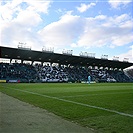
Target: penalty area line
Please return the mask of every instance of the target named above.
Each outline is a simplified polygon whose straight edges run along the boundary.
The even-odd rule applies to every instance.
[[[7,87],[7,88],[15,90],[22,92],[23,92],[31,94],[36,95],[43,97],[50,98],[50,99],[54,99],[65,102],[70,103],[71,103],[83,106],[91,108],[93,108],[105,111],[117,114],[124,116],[133,118],[133,115],[132,114],[128,114],[114,110],[109,109],[97,106],[86,104],[77,102],[64,99],[56,97],[54,97],[42,94],[36,93],[31,91],[21,90],[13,88],[11,88]]]

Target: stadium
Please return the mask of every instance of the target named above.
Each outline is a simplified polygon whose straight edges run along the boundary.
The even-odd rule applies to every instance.
[[[100,59],[96,58],[93,54],[82,53],[78,56],[72,55],[72,51],[65,51],[61,54],[55,53],[51,50],[34,51],[29,48],[17,47],[19,48],[13,48],[0,46],[0,91],[3,93],[35,106],[53,113],[58,116],[66,120],[76,123],[82,127],[91,129],[90,133],[91,132],[112,133],[131,133],[133,129],[132,123],[133,121],[133,104],[132,100],[133,96],[133,77],[132,70],[133,63],[126,61],[120,61],[116,59],[112,60],[108,60],[105,55]],[[92,76],[91,77],[91,84],[88,85],[88,75]],[[9,64],[1,61],[5,59],[9,59]],[[40,130],[37,128],[33,129],[37,132]],[[17,129],[13,129],[9,129],[14,132]],[[25,61],[29,61],[32,63],[25,63]],[[24,128],[20,130],[25,132]],[[43,128],[42,132],[46,131]],[[74,132],[79,132],[75,130]],[[90,132],[86,130],[85,132]]]
[[[86,55],[83,53],[79,55],[81,56],[73,56],[71,52],[69,51],[63,52],[63,54],[59,54],[55,53],[52,51],[45,50],[39,51],[34,51],[30,49],[21,47],[16,48],[0,47],[0,54],[1,52],[0,58],[10,59],[10,63],[8,64],[0,64],[1,70],[1,74],[0,81],[5,80],[5,82],[87,82],[87,78],[89,74],[92,78],[92,81],[97,82],[133,82],[133,76],[128,76],[124,73],[124,69],[132,66],[133,64],[126,61],[122,62],[118,60],[109,60],[104,56],[103,58],[99,59],[98,59],[91,55]],[[31,61],[31,64],[27,64],[23,63],[25,61]],[[21,61],[21,63],[17,63],[17,59]],[[12,61],[14,58],[16,62],[12,63]],[[33,62],[40,62],[40,64],[36,63]]]

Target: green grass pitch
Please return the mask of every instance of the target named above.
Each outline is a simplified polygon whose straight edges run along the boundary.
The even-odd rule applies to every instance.
[[[7,94],[12,96],[18,99],[34,105],[47,110],[67,120],[72,121],[81,125],[87,127],[94,129],[94,131],[104,133],[131,133],[133,130],[133,83],[99,83],[88,85],[89,84],[73,83],[32,83],[27,84],[25,83],[15,84],[11,84],[0,84],[0,91]]]

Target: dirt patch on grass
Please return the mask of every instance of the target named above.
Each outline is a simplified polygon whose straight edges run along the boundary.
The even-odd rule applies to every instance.
[[[3,133],[93,133],[93,131],[92,130],[88,128],[82,127],[76,124],[63,119],[61,117],[57,116],[52,113],[50,113],[45,110],[34,106],[24,102],[20,101],[19,100],[4,94],[0,92],[0,132]]]

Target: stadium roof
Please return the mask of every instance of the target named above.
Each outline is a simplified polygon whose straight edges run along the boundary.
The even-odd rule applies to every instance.
[[[23,60],[30,61],[35,62],[33,61],[45,62],[58,63],[64,65],[68,65],[68,64],[72,65],[87,66],[91,66],[106,67],[111,68],[124,69],[133,65],[133,63],[128,62],[116,61],[114,60],[100,59],[88,57],[77,56],[71,55],[54,53],[45,51],[37,51],[22,49],[16,48],[12,48],[0,46],[0,58],[13,59]]]

